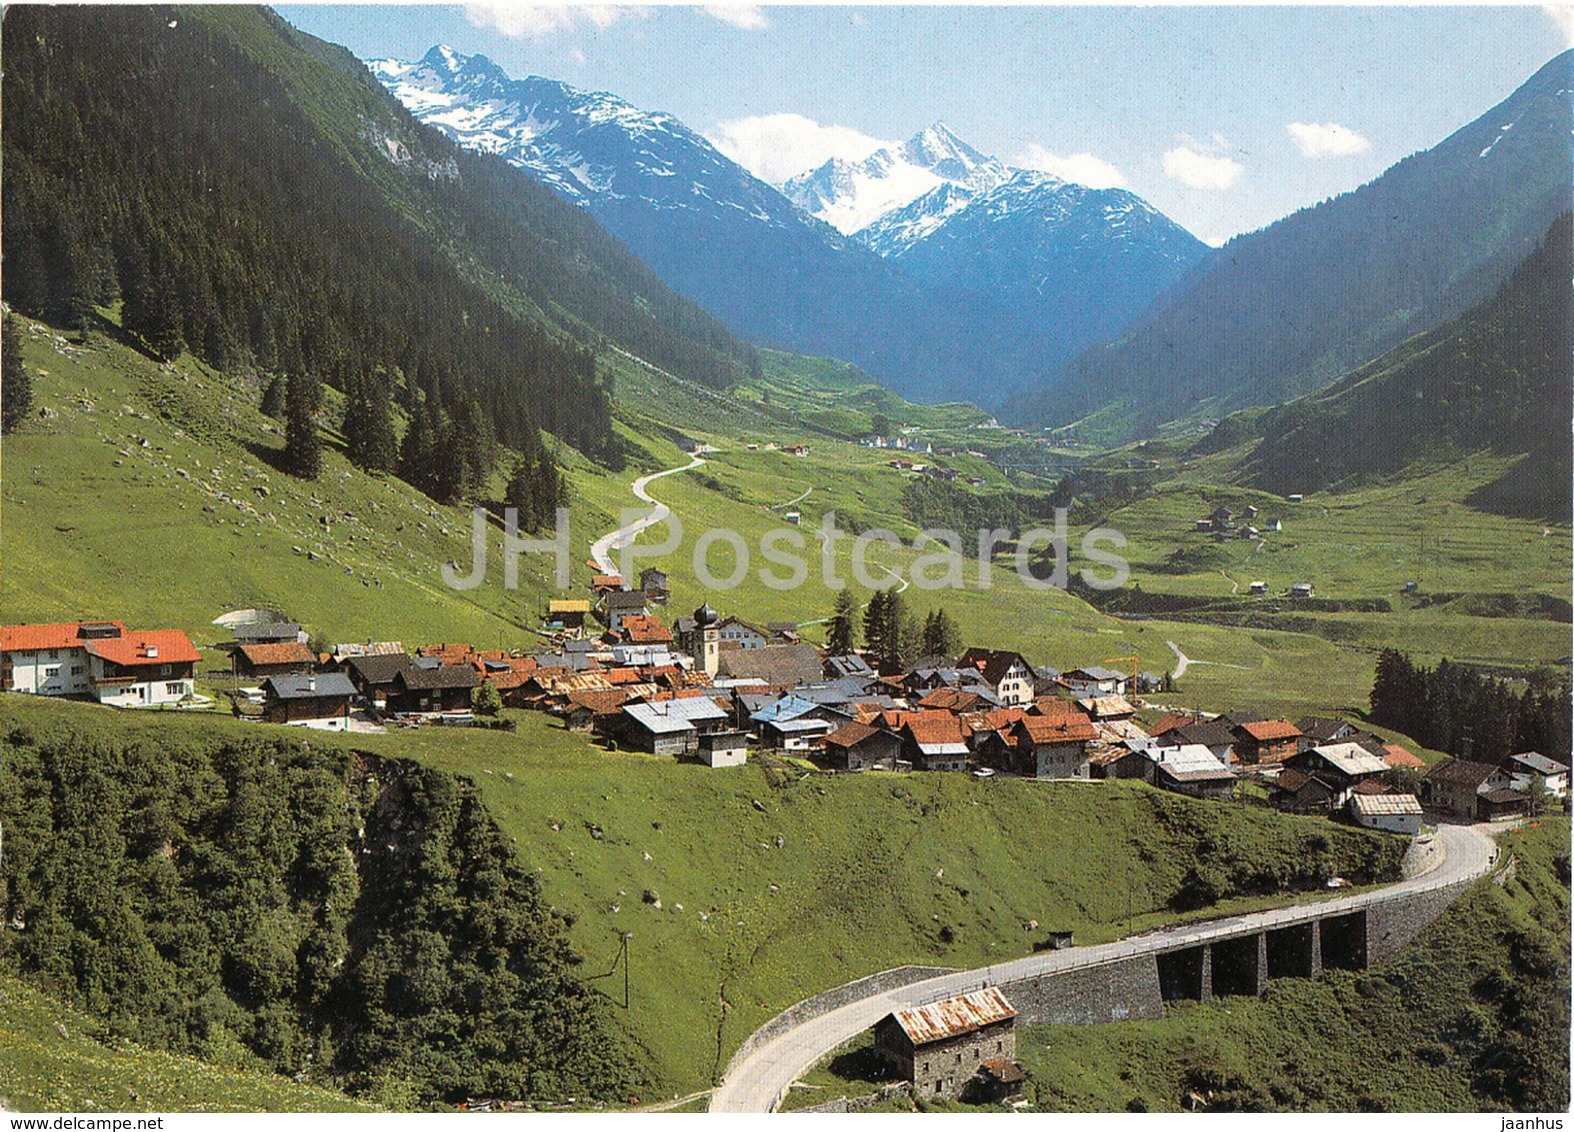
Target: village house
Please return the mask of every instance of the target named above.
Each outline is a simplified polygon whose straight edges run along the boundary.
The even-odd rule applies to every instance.
[[[615,574],[594,574],[590,584],[591,593],[597,598],[602,598],[614,592],[622,591],[624,587],[622,576]]]
[[[1232,796],[1236,774],[1217,759],[1207,747],[1193,744],[1174,747],[1153,747],[1144,752],[1153,762],[1153,784],[1163,789],[1198,798],[1227,798]]]
[[[467,711],[471,708],[471,692],[482,683],[480,676],[473,666],[444,664],[435,657],[420,657],[395,673],[392,685],[387,694],[386,709],[395,714],[434,714]]]
[[[1422,806],[1414,794],[1402,793],[1370,794],[1355,793],[1350,796],[1347,806],[1351,819],[1361,827],[1413,836],[1420,832],[1423,816]]]
[[[704,733],[698,736],[698,760],[711,768],[745,765],[747,756],[747,735],[741,731],[727,730]]]
[[[624,641],[630,645],[643,646],[669,646],[673,644],[673,634],[654,616],[627,615],[622,618],[620,632]]]
[[[1510,777],[1510,788],[1528,794],[1538,779],[1549,796],[1561,799],[1567,798],[1569,794],[1569,767],[1536,752],[1526,752],[1511,756],[1507,767]]]
[[[780,750],[789,754],[811,754],[821,748],[827,736],[838,728],[838,724],[829,720],[806,716],[792,719],[778,719],[759,722],[760,743],[764,747]]]
[[[903,743],[903,756],[916,770],[937,771],[967,771],[970,754],[959,718],[946,712],[922,712],[908,714],[900,732]]]
[[[350,658],[364,656],[389,655],[407,655],[402,642],[392,641],[358,643],[354,642],[336,643],[330,651],[329,660],[336,665],[341,665]]]
[[[1284,767],[1268,784],[1274,806],[1287,813],[1330,813],[1334,807],[1334,799],[1337,792],[1332,784],[1308,770],[1300,767]]]
[[[368,706],[381,710],[386,707],[389,694],[395,689],[395,676],[411,667],[412,661],[405,653],[353,656],[334,662],[334,668],[348,676],[357,694]]]
[[[669,576],[659,568],[652,566],[641,571],[639,589],[644,593],[651,604],[664,605],[670,598]]]
[[[1235,753],[1238,761],[1245,765],[1258,765],[1279,763],[1298,752],[1301,733],[1293,724],[1283,720],[1262,720],[1236,723],[1231,733],[1235,741]]]
[[[232,653],[233,672],[237,677],[259,679],[271,676],[312,672],[317,666],[318,658],[305,643],[293,641],[239,645]]]
[[[740,649],[720,652],[717,659],[717,675],[721,678],[736,680],[757,680],[768,686],[785,687],[814,683],[821,678],[822,666],[818,653],[811,644],[770,645],[760,648]]]
[[[909,1082],[916,1097],[960,1097],[985,1064],[1014,1060],[1016,1047],[1015,1022],[1017,1012],[999,987],[989,987],[924,1006],[894,1011],[874,1026],[874,1049],[897,1075]]]
[[[1290,595],[1292,599],[1311,599],[1314,595],[1314,587],[1312,583],[1306,582],[1299,582],[1291,585],[1290,590]]]
[[[263,719],[268,723],[303,726],[321,730],[345,731],[349,728],[350,700],[355,694],[355,687],[344,673],[335,672],[310,675],[284,675],[268,677],[263,683]]]
[[[1184,745],[1198,745],[1206,747],[1222,765],[1228,766],[1236,760],[1235,737],[1230,729],[1215,720],[1193,722],[1175,729],[1166,738],[1168,742]]]
[[[1391,769],[1425,769],[1425,763],[1417,756],[1403,747],[1392,743],[1382,743],[1381,756]]]
[[[1091,777],[1088,746],[1097,739],[1097,733],[1091,720],[1076,711],[1051,716],[1028,714],[1016,721],[1009,733],[1016,754],[1010,769],[1023,776],[1044,779],[1076,778],[1085,779]]]
[[[1354,788],[1361,782],[1386,774],[1390,768],[1385,761],[1356,742],[1342,742],[1315,746],[1297,754],[1284,761],[1287,766],[1301,769],[1330,786],[1333,791],[1329,805],[1329,809],[1337,809],[1345,804]]]
[[[902,739],[889,731],[853,720],[844,724],[825,738],[817,757],[825,765],[833,769],[852,772],[871,769],[898,770],[912,768],[901,759]]]
[[[1114,695],[1123,697],[1132,694],[1130,675],[1106,668],[1095,666],[1070,670],[1062,673],[1060,680],[1077,698]]]
[[[1424,797],[1430,806],[1467,820],[1489,820],[1514,800],[1506,796],[1514,793],[1510,773],[1497,765],[1463,760],[1455,758],[1437,764],[1427,774],[1423,781]]]
[[[634,749],[658,755],[677,756],[696,752],[700,735],[727,730],[728,713],[707,696],[689,696],[650,702],[623,705],[618,723],[621,739]]]
[[[131,707],[174,705],[193,695],[195,665],[202,657],[181,630],[130,631],[117,621],[5,626],[0,628],[0,689],[24,694],[89,697],[110,706]]]
[[[591,602],[586,599],[550,599],[548,607],[547,626],[576,636],[583,635],[586,620],[591,610]]]
[[[823,675],[829,679],[855,678],[866,681],[873,680],[877,675],[863,658],[855,654],[827,657],[823,665]]]
[[[1076,701],[1077,705],[1095,721],[1117,721],[1130,719],[1136,714],[1136,710],[1127,699],[1120,696],[1085,697]]]
[[[621,632],[624,618],[632,616],[643,617],[648,614],[647,598],[643,592],[618,590],[607,594],[605,598],[604,612],[607,629],[614,634]]]
[[[286,620],[259,619],[231,625],[231,633],[237,645],[245,645],[288,642],[305,643],[306,636],[300,624]]]
[[[588,731],[616,717],[629,698],[629,694],[621,688],[580,690],[569,693],[560,712],[567,729],[574,731]]]
[[[765,630],[736,616],[727,616],[718,621],[716,629],[721,650],[758,649],[763,648],[771,643],[770,634]]]
[[[1003,706],[1025,706],[1033,701],[1035,693],[1035,674],[1031,665],[1019,654],[1013,652],[969,647],[960,660],[958,667],[973,667],[981,673],[985,682]]]
[[[1306,717],[1297,722],[1297,727],[1302,734],[1297,743],[1301,752],[1318,745],[1348,741],[1355,735],[1357,728],[1347,721],[1317,717]]]

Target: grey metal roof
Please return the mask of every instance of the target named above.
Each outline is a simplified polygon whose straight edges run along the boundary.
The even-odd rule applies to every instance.
[[[1537,752],[1527,752],[1512,756],[1511,761],[1527,770],[1544,777],[1550,777],[1568,772],[1569,767]]]
[[[1412,794],[1394,794],[1374,795],[1352,794],[1349,804],[1355,812],[1364,816],[1385,816],[1420,815],[1423,811],[1418,799]]]
[[[342,673],[325,673],[313,675],[294,675],[269,677],[263,683],[278,699],[285,700],[348,697],[357,693],[349,677]]]
[[[1368,774],[1384,773],[1390,769],[1385,761],[1357,743],[1337,743],[1313,747],[1312,751],[1346,776],[1353,777]]]

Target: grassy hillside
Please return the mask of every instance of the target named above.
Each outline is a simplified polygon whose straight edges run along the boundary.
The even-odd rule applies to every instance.
[[[517,734],[433,730],[378,736],[311,736],[311,744],[371,751],[471,777],[524,867],[536,870],[545,899],[570,916],[569,940],[585,960],[580,972],[607,997],[610,1016],[642,1050],[667,1090],[680,1095],[705,1086],[747,1035],[781,1008],[830,985],[909,961],[966,967],[1029,952],[1035,936],[1028,923],[1068,928],[1093,941],[1179,919],[1201,898],[1222,897],[1219,911],[1269,902],[1335,874],[1367,879],[1391,873],[1402,848],[1398,841],[1265,810],[1196,802],[1131,784],[984,782],[957,775],[806,777],[800,768],[757,763],[723,772],[639,755],[605,753],[536,714],[519,713]],[[228,719],[122,714],[72,703],[6,702],[7,716],[42,740],[92,731],[112,719],[125,743],[150,739],[192,748],[257,738],[259,727]],[[624,931],[631,932],[631,1009],[622,1012],[621,970],[608,977]]]
[[[14,1111],[121,1112],[311,1112],[370,1111],[367,1105],[331,1090],[255,1071],[229,1069],[191,1057],[176,1056],[112,1037],[100,1021],[14,977],[0,976],[0,1106]]]

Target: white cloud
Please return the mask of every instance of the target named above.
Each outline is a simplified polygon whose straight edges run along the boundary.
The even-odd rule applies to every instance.
[[[1371,149],[1371,140],[1351,128],[1335,123],[1314,123],[1292,122],[1287,125],[1287,130],[1303,156],[1308,158],[1343,157],[1364,153]]]
[[[797,113],[779,113],[721,121],[706,136],[724,154],[765,181],[779,185],[794,175],[816,168],[834,156],[859,161],[877,150],[895,144],[871,137],[851,127],[821,124]]]
[[[759,30],[768,27],[768,22],[759,5],[726,3],[703,6],[703,11],[708,15],[722,22],[743,30]]]
[[[1228,157],[1209,155],[1184,145],[1166,151],[1161,162],[1166,176],[1188,187],[1201,190],[1222,191],[1231,188],[1244,172],[1244,166]]]
[[[619,5],[518,5],[506,3],[465,4],[464,15],[473,26],[494,29],[511,38],[539,39],[560,32],[571,31],[585,24],[602,31],[623,18],[645,18],[649,11],[644,7]]]
[[[1541,9],[1554,21],[1568,46],[1574,47],[1574,5],[1560,4],[1544,4]]]
[[[1055,154],[1037,143],[1030,143],[1011,163],[1020,167],[1048,173],[1070,182],[1097,189],[1126,187],[1128,182],[1119,169],[1112,164],[1090,153],[1083,152],[1064,156]]]

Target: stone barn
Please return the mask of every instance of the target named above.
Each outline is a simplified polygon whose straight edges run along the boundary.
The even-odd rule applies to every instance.
[[[971,1084],[988,1062],[997,1066],[1003,1061],[1014,1061],[1016,1011],[998,987],[987,988],[927,1005],[892,1012],[874,1026],[875,1050],[894,1070],[911,1084],[915,1097],[958,1097],[976,1087]]]

